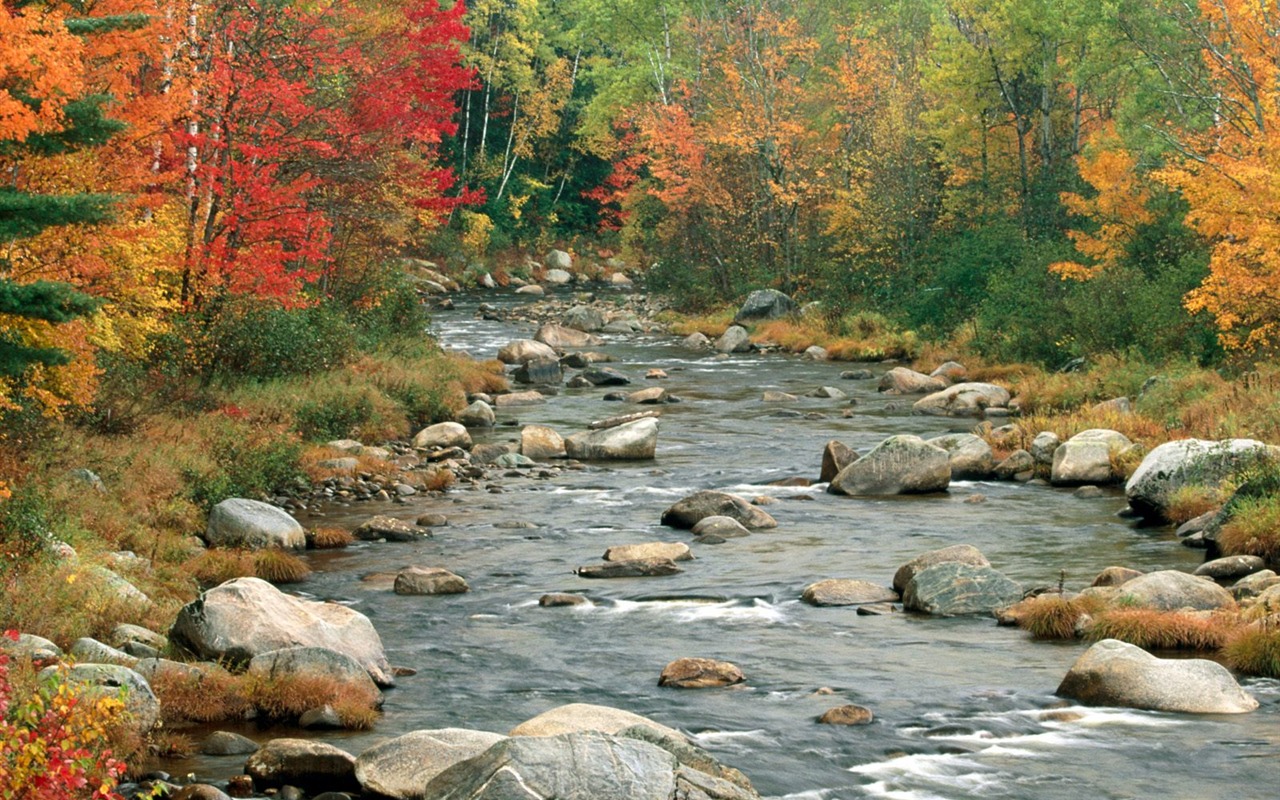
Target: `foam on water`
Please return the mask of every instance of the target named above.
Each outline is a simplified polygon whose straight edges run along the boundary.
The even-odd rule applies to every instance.
[[[739,600],[722,601],[699,600],[639,601],[617,600],[613,605],[605,609],[605,613],[616,614],[651,613],[656,614],[669,614],[681,622],[698,622],[709,621],[736,624],[780,624],[786,622],[786,615],[782,607],[758,598],[752,600],[749,605]]]

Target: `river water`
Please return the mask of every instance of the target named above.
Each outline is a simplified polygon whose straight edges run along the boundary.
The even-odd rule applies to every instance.
[[[1243,683],[1263,704],[1257,712],[1239,716],[1194,716],[1069,706],[1052,693],[1085,644],[1037,642],[988,618],[938,619],[906,613],[859,617],[852,608],[815,608],[799,602],[803,587],[820,579],[845,576],[888,585],[898,566],[923,551],[963,542],[977,546],[998,569],[1027,586],[1054,586],[1065,569],[1067,588],[1082,588],[1107,565],[1191,570],[1201,559],[1165,529],[1137,528],[1115,514],[1125,506],[1121,493],[1081,500],[1065,489],[992,482],[953,484],[949,494],[914,498],[857,499],[764,484],[793,475],[817,478],[823,445],[834,437],[863,452],[890,434],[940,435],[969,424],[890,411],[872,381],[840,381],[839,372],[858,365],[810,362],[786,355],[737,355],[725,360],[687,350],[673,336],[606,336],[604,350],[640,389],[650,367],[668,371],[662,385],[685,402],[664,406],[655,461],[602,463],[544,478],[537,474],[500,476],[486,485],[379,507],[369,504],[328,510],[323,523],[353,526],[376,512],[411,520],[425,512],[444,512],[451,521],[431,541],[409,544],[374,543],[311,556],[316,573],[301,589],[307,595],[346,602],[373,619],[392,663],[418,670],[386,695],[385,714],[373,732],[320,735],[352,752],[409,730],[453,726],[502,731],[561,703],[586,702],[625,708],[686,732],[728,764],[741,768],[764,796],[796,800],[850,798],[1274,798],[1280,739],[1280,682],[1250,678]],[[699,488],[773,497],[778,528],[712,546],[693,545],[696,558],[674,577],[590,581],[572,574],[577,565],[597,563],[607,546],[650,541],[688,541],[690,534],[658,525],[663,509]],[[439,313],[434,330],[444,344],[488,359],[511,339],[532,336],[533,326],[480,320],[473,314],[478,301],[516,303],[517,297],[460,298],[456,311]],[[550,425],[565,435],[584,429],[588,421],[636,409],[601,399],[608,389],[565,390],[545,405],[512,409],[498,419]],[[360,581],[360,575],[415,565],[447,567],[470,581],[471,593],[438,597],[400,596]],[[725,659],[741,667],[748,680],[736,688],[691,691],[657,687],[663,665],[685,655]],[[841,418],[850,401],[809,399],[785,406],[823,418],[780,418],[760,397],[767,388],[801,394],[827,384],[850,393],[856,415]],[[871,726],[846,727],[815,724],[823,710],[846,703],[865,705],[876,713]],[[546,592],[577,592],[591,598],[590,606],[542,609],[536,599]],[[476,441],[515,439],[520,428],[500,425]],[[236,770],[214,758],[199,763],[201,771]],[[975,492],[987,496],[984,503],[963,502]]]

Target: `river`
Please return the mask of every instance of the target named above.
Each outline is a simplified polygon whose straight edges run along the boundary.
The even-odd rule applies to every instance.
[[[1252,715],[1208,717],[1069,706],[1052,692],[1086,644],[1033,642],[1026,633],[981,617],[942,619],[904,613],[860,617],[852,608],[815,608],[798,600],[805,585],[829,577],[857,578],[888,585],[897,567],[921,552],[957,543],[975,544],[999,570],[1029,587],[1055,585],[1065,569],[1067,588],[1082,588],[1107,565],[1191,570],[1201,560],[1166,529],[1138,528],[1115,514],[1126,505],[1120,492],[1084,500],[1061,488],[991,482],[953,484],[945,496],[858,500],[813,489],[764,486],[791,475],[817,478],[824,443],[835,438],[863,452],[891,434],[932,436],[969,427],[967,423],[894,412],[871,381],[841,381],[838,374],[857,365],[805,361],[789,355],[738,355],[722,360],[685,349],[674,336],[605,336],[615,366],[642,387],[650,367],[669,373],[662,385],[685,402],[664,406],[655,461],[600,463],[543,478],[534,469],[395,506],[363,504],[327,510],[323,523],[353,526],[376,512],[411,520],[425,512],[443,512],[451,519],[429,542],[365,544],[310,556],[315,571],[302,593],[348,603],[373,619],[391,662],[418,670],[386,695],[385,714],[372,732],[319,735],[352,752],[409,730],[455,726],[503,732],[552,706],[581,701],[624,708],[685,731],[725,762],[744,770],[763,796],[793,800],[859,798],[1273,798],[1280,731],[1280,682],[1253,678],[1242,682],[1263,704]],[[674,577],[590,581],[572,574],[576,565],[595,563],[611,544],[689,540],[689,533],[658,525],[663,509],[699,488],[773,497],[778,528],[716,545],[693,545],[696,558]],[[439,314],[433,327],[444,345],[487,358],[512,339],[532,336],[533,326],[481,320],[473,312],[480,301],[513,304],[523,296],[460,296],[456,310]],[[635,409],[601,400],[607,389],[564,390],[546,404],[500,412],[499,420],[547,424],[567,436],[593,420]],[[360,581],[360,575],[415,565],[445,566],[469,580],[471,593],[439,597],[398,596]],[[746,673],[745,685],[715,691],[658,688],[663,665],[685,655],[730,660]],[[801,394],[823,385],[838,386],[853,397],[855,415],[841,418],[850,401],[807,399],[783,407],[760,401],[766,388]],[[822,711],[847,702],[872,708],[876,721],[856,728],[815,724]],[[542,609],[536,602],[544,592],[583,592],[590,606]],[[500,425],[476,441],[514,439],[520,428]],[[819,413],[821,418],[777,418],[779,407]],[[231,770],[232,762],[205,758],[201,772]],[[1056,720],[1047,710],[1074,712]]]

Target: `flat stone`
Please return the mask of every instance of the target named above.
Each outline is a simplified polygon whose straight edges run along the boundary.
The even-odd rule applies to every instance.
[[[666,542],[651,542],[638,544],[621,545],[608,548],[603,555],[603,560],[613,562],[658,559],[668,559],[672,561],[687,561],[693,559],[693,555],[688,545],[681,542],[674,543]]]
[[[898,593],[892,590],[867,581],[844,579],[827,579],[806,586],[802,594],[802,599],[809,604],[817,606],[844,606],[888,602],[896,602],[899,598]]]
[[[384,515],[377,515],[363,522],[352,531],[352,535],[358,540],[365,541],[373,541],[384,540],[391,542],[409,542],[432,538],[432,533],[430,529]]]
[[[591,579],[654,577],[678,574],[683,571],[670,559],[665,558],[619,561],[579,567],[574,571],[579,577]]]
[[[682,658],[668,664],[662,671],[658,685],[690,689],[723,687],[743,682],[745,677],[740,668],[728,662],[704,658]]]

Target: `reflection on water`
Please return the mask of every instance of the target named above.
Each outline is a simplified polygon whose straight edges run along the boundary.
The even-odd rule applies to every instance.
[[[317,573],[304,588],[311,595],[348,602],[374,620],[393,663],[419,670],[388,693],[384,716],[374,732],[323,734],[353,752],[383,738],[420,728],[459,726],[504,732],[528,717],[565,702],[592,702],[625,708],[678,728],[750,776],[763,794],[795,800],[846,798],[1245,798],[1273,794],[1280,683],[1248,681],[1264,705],[1253,715],[1207,718],[1064,706],[1052,693],[1083,644],[1037,643],[988,619],[934,619],[906,614],[859,616],[849,608],[815,608],[798,602],[802,587],[819,579],[844,576],[888,584],[900,564],[922,551],[959,543],[975,544],[1001,571],[1029,586],[1054,585],[1065,569],[1068,587],[1081,587],[1106,565],[1191,569],[1199,560],[1164,529],[1135,530],[1116,516],[1124,498],[1076,499],[1069,491],[1000,483],[961,483],[942,496],[866,500],[827,495],[822,486],[781,488],[760,485],[791,475],[816,478],[824,443],[834,437],[863,452],[894,432],[932,436],[966,428],[966,423],[892,413],[872,381],[840,381],[841,365],[777,356],[706,357],[684,350],[671,337],[605,338],[616,367],[642,385],[646,369],[662,368],[671,376],[661,384],[686,402],[664,406],[656,461],[594,465],[547,480],[517,472],[494,478],[501,495],[472,486],[402,504],[329,509],[324,523],[353,526],[375,512],[410,520],[431,510],[451,519],[431,540],[406,544],[366,544],[310,557]],[[659,526],[661,511],[685,493],[706,487],[769,497],[778,529],[695,549],[679,576],[592,582],[573,575],[574,566],[595,562],[609,546],[646,541],[688,541],[688,533]],[[631,408],[603,401],[604,389],[565,390],[545,405],[500,412],[500,422],[545,423],[566,434]],[[359,577],[412,564],[445,566],[469,580],[469,595],[402,598]],[[474,299],[436,320],[443,341],[484,357],[534,329],[473,318]],[[656,686],[663,665],[685,655],[731,660],[747,674],[745,685],[720,690],[680,691]],[[849,400],[802,399],[785,407],[824,415],[821,419],[771,417],[780,406],[759,401],[764,388],[801,394],[826,384],[848,391],[857,414],[843,419]],[[846,703],[864,704],[876,713],[873,725],[849,728],[814,724],[823,710]],[[548,609],[535,602],[543,592],[583,593],[591,605]],[[203,774],[235,771],[239,766],[212,759],[191,764]],[[513,440],[519,428],[500,425],[479,441]],[[987,496],[984,503],[963,502],[975,492]],[[516,520],[534,527],[498,527]]]

